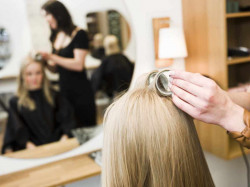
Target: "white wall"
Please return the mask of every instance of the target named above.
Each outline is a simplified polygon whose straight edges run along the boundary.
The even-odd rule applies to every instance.
[[[26,8],[24,2],[24,0],[1,0],[0,3],[0,26],[4,27],[9,31],[10,35],[11,47],[12,55],[10,60],[6,66],[0,71],[0,79],[1,77],[10,76],[16,76],[18,73],[19,68],[21,61],[31,48],[31,40],[30,33],[27,16],[26,13]],[[1,87],[1,82],[0,85]]]

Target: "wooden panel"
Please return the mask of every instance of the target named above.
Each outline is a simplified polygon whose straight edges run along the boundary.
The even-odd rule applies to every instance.
[[[187,46],[188,56],[185,61],[186,61],[186,70],[192,72],[199,72],[203,74],[208,74],[208,57],[209,59],[208,52],[208,26],[207,18],[206,1],[204,0],[203,1],[197,0],[184,0],[182,1],[183,7],[183,16],[184,32]],[[190,7],[192,7],[192,11],[190,11]]]
[[[67,184],[76,181],[81,180],[93,176],[99,175],[101,172],[100,166],[95,163],[87,154],[78,156],[62,160],[44,165],[26,170],[6,175],[0,176],[0,186],[9,187],[36,187],[55,186]]]
[[[226,5],[225,1],[209,0],[207,0],[207,4],[208,24],[208,36],[209,46],[208,50],[209,58],[209,76],[211,76],[223,89],[227,89],[228,87],[228,79],[227,68],[228,68],[226,63],[227,57],[227,47],[226,22],[225,18],[226,10]]]
[[[222,88],[226,89],[228,84],[227,79],[227,66],[226,62],[227,52],[226,48],[227,44],[226,38],[225,1],[209,0],[183,0],[183,16],[184,30],[187,43],[188,55],[186,59],[186,70],[192,72],[198,72],[202,74],[207,75],[214,79]],[[223,158],[228,158],[229,148],[229,138],[224,130],[217,126],[196,121],[196,127],[203,149]],[[190,11],[190,7],[192,7],[192,11]]]
[[[24,150],[18,151],[11,153],[6,154],[3,156],[14,158],[39,158],[52,156],[60,154],[71,150],[79,146],[79,144],[76,138],[71,138],[64,141],[60,141],[52,143],[39,146],[38,146],[34,149]]]

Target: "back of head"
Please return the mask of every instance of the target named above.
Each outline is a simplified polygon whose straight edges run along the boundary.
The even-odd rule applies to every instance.
[[[192,119],[184,113],[175,107],[170,98],[164,97],[160,97],[154,89],[145,86],[145,81],[138,81],[135,89],[131,89],[109,107],[105,115],[104,127],[103,168],[103,187],[162,187],[169,186],[178,187],[187,186],[191,187],[196,186],[214,186],[211,176],[202,151]]]
[[[105,52],[107,56],[110,55],[120,53],[119,43],[117,37],[113,35],[109,35],[107,36],[106,36],[104,40],[104,44]]]

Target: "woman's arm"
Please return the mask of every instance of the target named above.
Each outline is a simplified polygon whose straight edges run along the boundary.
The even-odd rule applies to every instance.
[[[85,60],[87,53],[88,55],[88,50],[80,49],[74,49],[73,54],[74,52],[74,58],[67,58],[59,56],[55,54],[48,53],[42,52],[41,53],[44,59],[49,60],[53,62],[57,65],[61,66],[67,69],[75,71],[82,71],[84,68],[85,64]]]
[[[244,92],[228,92],[229,97],[231,98],[233,102],[246,109],[249,111],[250,111],[250,93]]]

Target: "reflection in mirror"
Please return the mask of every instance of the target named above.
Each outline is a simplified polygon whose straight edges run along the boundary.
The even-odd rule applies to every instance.
[[[103,11],[88,13],[86,17],[87,19],[88,32],[90,41],[91,51],[92,56],[96,58],[100,59],[105,56],[103,45],[103,39],[108,35],[113,35],[117,37],[119,45],[120,50],[123,51],[125,50],[129,42],[131,36],[130,35],[130,28],[127,21],[126,20],[120,13],[115,10],[109,10],[107,11]]]
[[[114,10],[109,10],[100,12],[90,13],[84,16],[84,20],[87,24],[87,28],[84,29],[89,36],[90,42],[90,54],[92,54],[94,58],[87,56],[86,64],[85,70],[91,80],[91,85],[95,92],[97,112],[97,124],[101,124],[102,124],[103,116],[105,110],[117,94],[128,89],[133,74],[134,62],[131,62],[128,57],[123,54],[129,43],[131,32],[128,24],[124,17],[118,12]],[[59,141],[63,134],[57,134],[52,141],[47,141],[34,147],[31,143],[31,149],[23,149],[25,146],[20,149],[13,149],[14,152],[8,152],[8,146],[4,156],[15,158],[38,158],[54,156],[68,151],[77,147],[81,144],[89,140],[96,130],[94,128],[99,129],[100,125],[99,125],[90,129],[86,128],[82,129],[73,128],[71,132],[73,136],[65,141]],[[43,24],[44,18],[40,15],[41,5],[36,4],[37,9],[33,9],[35,2],[30,0],[27,5],[28,14],[28,18],[30,22],[31,31],[33,46],[33,50],[47,50],[49,53],[50,47],[43,42],[47,39],[49,42],[49,35],[44,34],[49,28],[49,26]],[[2,109],[0,105],[0,114],[3,110],[5,112],[10,108],[9,101],[15,96],[12,93],[7,96],[0,97],[4,100]],[[1,120],[0,116],[0,149],[2,146],[4,137],[3,136],[6,131],[7,119]],[[9,46],[9,35],[1,31],[5,37],[4,41],[0,45],[4,44],[6,50]],[[101,65],[96,65],[89,68],[86,66],[97,60],[97,58]],[[48,123],[47,118],[35,119],[41,123]],[[17,100],[14,104],[17,110],[19,103]],[[33,114],[29,114],[25,112],[26,117],[32,117]],[[25,130],[18,134],[22,136],[25,134]],[[63,107],[56,107],[59,111],[63,110]],[[5,53],[5,59],[9,59],[7,53]],[[72,85],[73,81],[65,83]],[[41,89],[39,93],[34,93],[33,96],[41,93]],[[36,84],[37,80],[32,83]],[[53,109],[49,108],[48,111]],[[8,36],[8,40],[5,38]],[[27,120],[30,122],[33,120]]]
[[[5,28],[1,27],[0,28],[0,70],[6,65],[9,60],[11,55],[10,46],[10,37],[8,32]]]
[[[127,21],[118,11],[114,10],[109,10],[105,11],[101,11],[88,13],[86,17],[87,19],[88,32],[90,41],[90,49],[92,57],[96,58],[101,60],[101,65],[92,73],[91,78],[92,87],[95,93],[98,112],[98,117],[102,118],[106,108],[112,101],[115,96],[120,93],[127,90],[130,84],[132,77],[134,65],[124,53],[128,45],[130,38],[131,31]],[[103,121],[100,118],[99,121]]]

